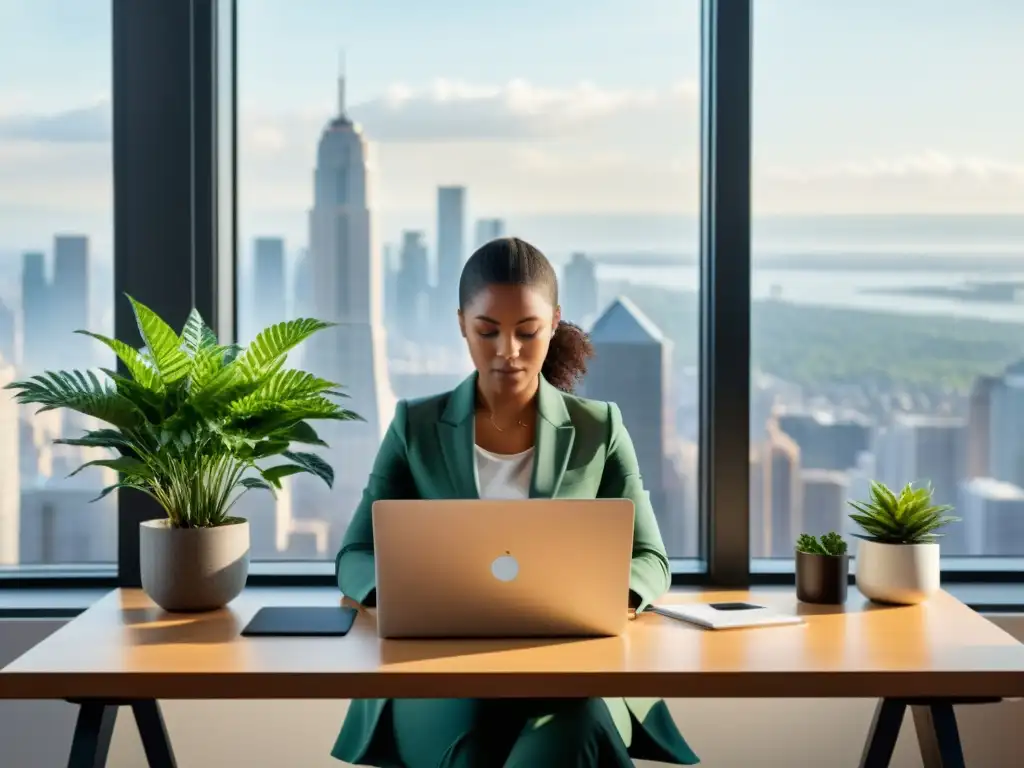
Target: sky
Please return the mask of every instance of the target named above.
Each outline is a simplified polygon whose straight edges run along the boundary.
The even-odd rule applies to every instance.
[[[698,208],[699,75],[699,4],[697,0],[520,0],[516,3],[401,0],[246,0],[239,4],[239,201],[243,236],[280,232],[301,239],[310,200],[315,143],[324,124],[337,109],[336,80],[344,55],[349,112],[362,126],[371,148],[373,210],[387,224],[430,227],[438,184],[466,184],[471,217],[574,214],[692,215]],[[1024,4],[1009,0],[829,0],[754,0],[754,208],[755,214],[1024,213],[1024,46]],[[0,250],[45,246],[54,231],[77,230],[108,241],[111,216],[110,121],[110,9],[108,0],[0,0]]]

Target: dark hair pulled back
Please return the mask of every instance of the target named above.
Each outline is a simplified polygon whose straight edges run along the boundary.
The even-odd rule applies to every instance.
[[[493,285],[523,285],[542,291],[554,306],[558,307],[558,285],[556,270],[538,248],[518,238],[510,237],[492,240],[475,251],[463,267],[459,284],[459,307],[465,309],[481,290]],[[542,367],[542,374],[548,382],[560,390],[571,393],[587,369],[587,360],[593,356],[593,347],[586,333],[578,326],[563,319],[556,328]]]

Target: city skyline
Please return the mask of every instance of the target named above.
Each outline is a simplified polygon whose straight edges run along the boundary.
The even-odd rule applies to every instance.
[[[697,143],[698,3],[650,2],[641,14],[624,14],[618,3],[590,3],[582,31],[572,20],[581,0],[564,0],[553,9],[532,0],[515,9],[463,8],[444,2],[427,14],[410,3],[387,3],[375,8],[314,0],[301,5],[258,1],[242,7],[239,21],[240,198],[243,229],[258,221],[290,237],[309,202],[305,159],[332,105],[340,48],[347,49],[353,114],[372,136],[379,190],[371,206],[382,213],[427,211],[434,187],[457,183],[476,190],[474,217],[581,212],[693,212],[697,205]],[[986,0],[989,14],[968,0],[944,4],[941,12],[918,0],[892,7],[875,1],[823,7],[791,2],[755,3],[754,213],[1024,212],[1024,107],[1007,97],[1024,56],[1014,44],[1024,26],[1024,7]],[[60,212],[70,229],[90,232],[105,253],[104,221],[110,220],[110,37],[108,4],[79,4],[71,11],[51,0],[4,5],[0,70],[20,73],[0,83],[0,178],[20,179],[18,185],[0,185],[0,227],[21,248],[49,234],[44,223]],[[538,44],[530,58],[493,56],[490,40],[497,28],[508,34],[532,34]],[[459,46],[446,45],[444,31],[459,35]],[[283,54],[270,60],[259,52],[272,48]],[[888,21],[882,29],[874,22],[881,12]]]
[[[341,323],[341,332],[310,352],[328,379],[343,381],[369,422],[360,433],[344,424],[332,455],[341,479],[333,495],[292,484],[279,502],[248,496],[242,512],[254,520],[254,556],[330,559],[397,397],[418,397],[449,389],[469,368],[454,322],[455,283],[480,231],[524,235],[546,250],[558,265],[567,317],[591,329],[602,354],[581,391],[603,399],[626,400],[636,394],[623,374],[643,367],[650,378],[645,394],[623,410],[672,555],[697,555],[698,332],[697,127],[697,6],[655,0],[642,14],[623,14],[621,4],[590,2],[581,25],[582,0],[567,0],[553,9],[532,0],[515,9],[385,4],[369,8],[312,0],[299,7],[272,0],[244,4],[239,20],[239,316],[242,332],[302,313]],[[1020,369],[1024,268],[1010,269],[1024,252],[1024,107],[1003,97],[1019,54],[1011,29],[1024,27],[1024,8],[999,7],[1005,15],[976,13],[979,3],[958,2],[945,14],[923,14],[920,0],[893,9],[878,0],[836,7],[784,1],[755,4],[754,236],[750,514],[754,557],[788,555],[797,531],[844,527],[843,497],[862,495],[870,477],[897,484],[934,478],[942,499],[972,510],[972,520],[946,552],[1024,554],[1023,443],[1012,426],[1024,406]],[[0,82],[0,301],[0,348],[18,347],[9,337],[36,339],[14,359],[19,377],[36,371],[40,360],[73,360],[83,341],[55,330],[112,318],[109,98],[109,13],[44,1],[0,8],[0,72],[36,62],[16,89]],[[109,540],[89,539],[88,525],[113,525],[114,497],[81,516],[85,496],[102,485],[98,477],[59,478],[71,456],[49,445],[49,438],[82,428],[77,419],[35,418],[21,412],[19,418],[20,525],[12,525],[9,487],[0,505],[0,530],[19,530],[22,555],[32,563],[113,556]],[[490,57],[496,35],[532,34],[537,57]],[[927,256],[988,257],[1001,257],[997,269],[927,269]],[[823,254],[853,260],[879,254],[873,273],[821,269]],[[760,256],[780,252],[805,262],[783,269],[756,266]],[[679,263],[643,264],[648,250],[683,255]],[[336,87],[341,47],[347,49],[348,88]],[[66,316],[54,326],[46,307],[56,296]],[[893,27],[878,30],[873,14],[885,12]]]

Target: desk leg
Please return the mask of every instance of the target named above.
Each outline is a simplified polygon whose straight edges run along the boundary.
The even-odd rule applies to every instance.
[[[109,748],[118,710],[118,705],[100,701],[81,701],[67,768],[102,768],[106,765]]]
[[[923,761],[924,768],[965,768],[965,762],[958,731],[957,723],[952,702],[936,702],[912,706],[915,728]]]
[[[888,768],[896,745],[907,705],[903,700],[889,699],[881,699],[876,707],[869,734],[860,763],[860,768]]]
[[[122,705],[131,706],[147,759],[149,768],[176,768],[176,762],[158,702],[154,700],[86,700],[71,700],[80,707],[67,768],[102,768],[106,766],[110,743],[118,711]]]
[[[156,700],[132,701],[131,705],[150,768],[176,768],[176,761],[171,746],[169,736],[164,722],[159,704]]]

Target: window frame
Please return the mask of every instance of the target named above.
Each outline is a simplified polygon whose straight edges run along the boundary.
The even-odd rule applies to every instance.
[[[115,335],[131,342],[141,341],[123,295],[128,292],[177,325],[194,305],[220,333],[232,335],[238,326],[237,243],[237,0],[197,0],[153,6],[129,0],[112,0]],[[742,588],[761,585],[792,585],[795,575],[785,561],[753,561],[749,555],[749,440],[751,277],[751,193],[753,0],[701,0],[699,389],[700,427],[698,456],[700,559],[672,561],[673,585]],[[0,570],[0,588],[41,589],[139,587],[139,522],[162,516],[162,511],[144,494],[118,494],[118,563],[84,567],[22,567]],[[248,582],[252,586],[334,586],[332,562],[254,561]],[[1023,584],[1024,558],[970,558],[942,569],[946,583]]]

